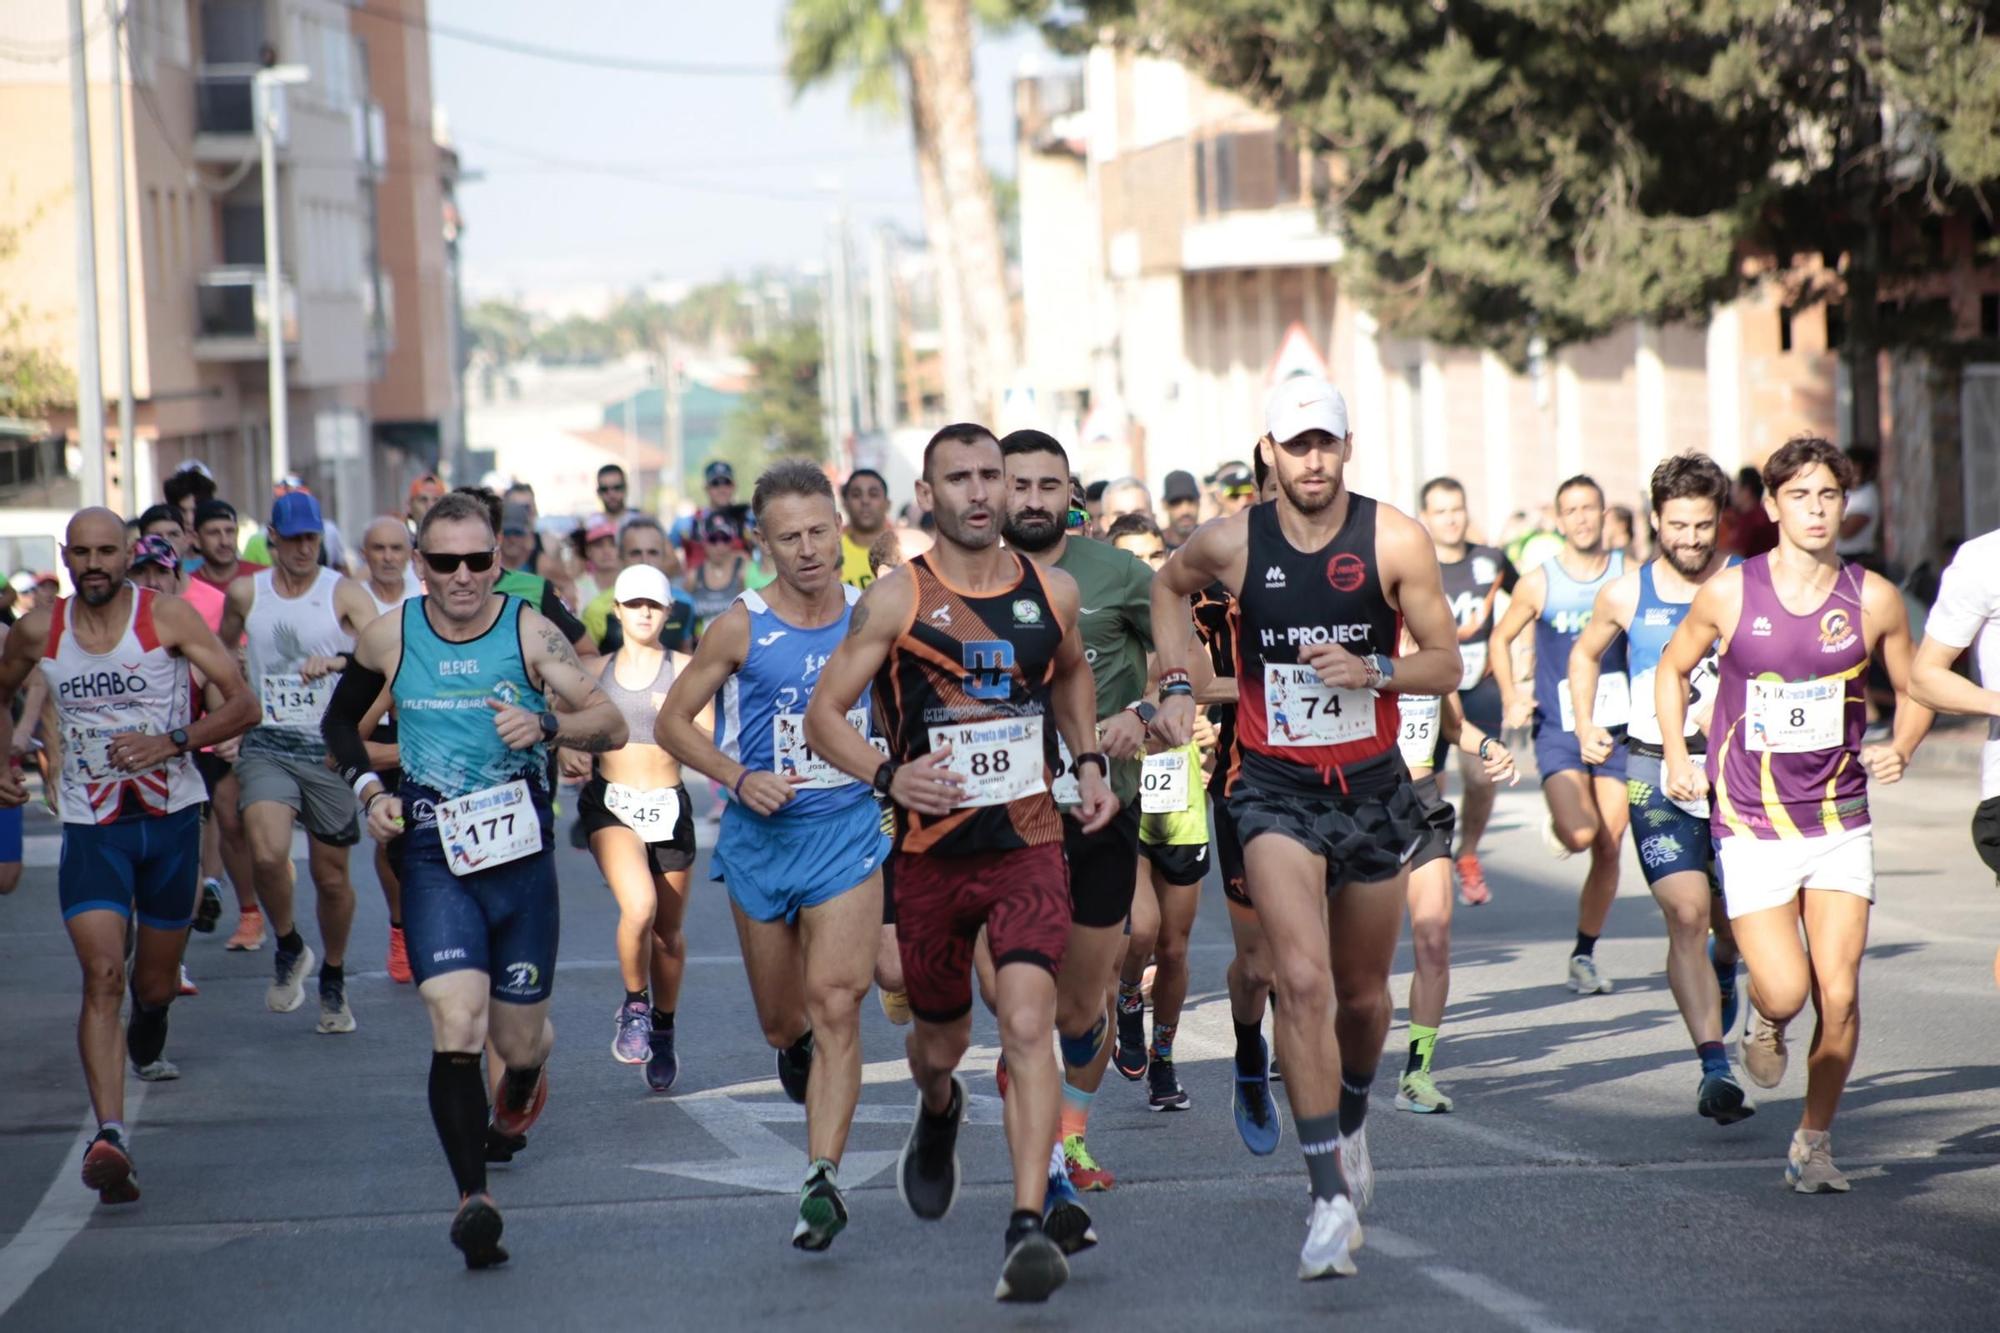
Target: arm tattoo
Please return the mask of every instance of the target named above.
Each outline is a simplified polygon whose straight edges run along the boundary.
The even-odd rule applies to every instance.
[[[541,632],[544,645],[553,659],[581,670],[581,665],[573,648],[558,630],[552,626],[545,626]]]
[[[561,747],[586,753],[603,753],[622,748],[611,743],[609,738],[603,731],[596,731],[585,735],[561,736],[558,742]]]
[[[869,614],[866,598],[857,602],[852,611],[847,633],[847,637],[856,637],[862,632],[869,618]]]

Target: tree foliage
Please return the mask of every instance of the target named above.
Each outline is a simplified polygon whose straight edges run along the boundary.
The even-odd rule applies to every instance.
[[[75,405],[77,388],[72,369],[30,310],[0,293],[0,416],[35,418],[55,408]],[[15,227],[0,226],[0,265],[5,265],[17,252],[20,238]]]
[[[721,452],[739,465],[756,471],[780,456],[801,455],[823,460],[827,452],[819,387],[822,351],[818,327],[807,320],[780,326],[767,341],[750,344],[741,350],[753,369],[750,389],[724,425]]]
[[[509,301],[492,298],[481,301],[466,313],[466,331],[471,344],[502,364],[531,359],[554,365],[593,364],[635,352],[660,352],[671,342],[717,352],[729,351],[750,337],[749,286],[732,278],[695,286],[677,301],[665,302],[638,290],[628,294],[599,317],[574,314],[557,319],[538,316]]]

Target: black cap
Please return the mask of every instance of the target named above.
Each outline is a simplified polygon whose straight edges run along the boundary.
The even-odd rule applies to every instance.
[[[1097,503],[1101,501],[1108,482],[1104,480],[1096,480],[1089,483],[1085,489],[1086,500],[1090,503]]]
[[[719,482],[728,482],[733,484],[735,480],[732,466],[726,461],[718,459],[709,462],[704,469],[704,478],[705,484],[713,485]]]
[[[1223,490],[1249,487],[1254,488],[1255,480],[1253,472],[1249,464],[1239,461],[1224,463],[1210,478],[1211,484]]]
[[[1168,504],[1200,500],[1200,491],[1195,478],[1190,472],[1183,470],[1176,470],[1167,474],[1163,484],[1162,495],[1163,503]]]

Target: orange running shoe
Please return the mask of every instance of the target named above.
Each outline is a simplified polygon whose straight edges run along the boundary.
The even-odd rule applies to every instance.
[[[255,951],[261,948],[266,934],[264,919],[260,910],[254,906],[241,909],[238,926],[225,945],[227,951]]]
[[[510,1107],[507,1091],[507,1083],[503,1080],[493,1112],[492,1125],[495,1130],[508,1137],[524,1137],[542,1112],[548,1099],[549,1077],[546,1063],[540,1071],[536,1085],[525,1107]]]
[[[1078,1191],[1091,1192],[1110,1190],[1115,1184],[1115,1177],[1112,1172],[1100,1166],[1090,1154],[1081,1134],[1070,1134],[1063,1139],[1062,1150],[1071,1183]]]
[[[140,1196],[134,1165],[120,1138],[110,1131],[101,1130],[87,1149],[82,1166],[82,1179],[86,1187],[97,1190],[102,1204],[122,1204],[136,1201]]]
[[[1492,893],[1483,873],[1483,869],[1476,854],[1469,853],[1456,858],[1453,863],[1459,880],[1459,902],[1468,906],[1485,905],[1491,901]]]
[[[399,984],[412,984],[413,976],[407,954],[405,935],[402,927],[390,927],[386,964],[387,973],[392,982]]]

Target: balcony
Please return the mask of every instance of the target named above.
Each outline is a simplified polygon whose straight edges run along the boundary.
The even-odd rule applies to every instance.
[[[252,82],[259,66],[252,64],[203,64],[196,79],[196,133],[194,151],[197,162],[231,167],[257,155],[256,93]],[[277,89],[275,144],[281,154],[288,140],[284,88]]]
[[[193,350],[198,361],[252,361],[264,358],[271,314],[262,266],[232,265],[209,269],[197,279],[198,328]],[[289,278],[281,278],[282,337],[288,355],[296,350],[298,337],[296,295]]]

